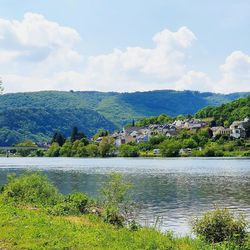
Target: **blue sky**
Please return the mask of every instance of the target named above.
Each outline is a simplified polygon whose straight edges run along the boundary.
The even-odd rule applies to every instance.
[[[82,90],[121,91],[128,91],[162,89],[191,89],[203,91],[227,92],[240,91],[250,91],[250,0],[222,0],[218,1],[178,0],[173,1],[161,0],[148,1],[136,0],[132,1],[96,0],[49,0],[24,1],[14,0],[0,0],[0,75],[2,76],[6,92],[29,91],[49,89],[67,90],[72,89]],[[158,33],[157,39],[153,40]]]

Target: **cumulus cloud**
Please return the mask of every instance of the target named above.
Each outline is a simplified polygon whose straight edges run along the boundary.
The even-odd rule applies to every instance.
[[[192,90],[207,91],[211,91],[215,90],[212,88],[212,82],[208,75],[205,73],[203,72],[189,71],[177,81],[175,87],[176,90]]]
[[[153,37],[154,47],[150,49],[138,47],[130,47],[122,51],[122,50],[115,49],[112,53],[104,55],[100,55],[88,58],[87,69],[85,74],[89,81],[93,82],[96,81],[102,81],[110,83],[119,83],[131,81],[143,82],[143,83],[147,82],[146,77],[150,82],[154,81],[159,82],[159,81],[166,82],[174,81],[180,77],[185,72],[186,68],[185,62],[187,55],[185,49],[191,46],[192,42],[195,40],[195,36],[187,27],[181,27],[177,32],[172,32],[168,30],[164,30]]]
[[[38,48],[47,46],[54,47],[72,47],[76,42],[80,40],[80,36],[74,29],[67,27],[61,26],[55,22],[49,21],[43,16],[39,14],[33,13],[26,13],[22,21],[15,20],[11,21],[3,19],[0,19],[0,44],[8,48],[13,46],[34,47]]]
[[[246,54],[241,51],[234,51],[232,54],[227,57],[223,65],[219,66],[222,73],[222,78],[216,86],[217,91],[226,92],[246,91],[250,91],[250,56]]]
[[[137,46],[120,49],[114,49],[111,53],[86,57],[77,51],[76,46],[82,39],[75,29],[62,26],[58,23],[47,20],[44,16],[34,13],[26,13],[21,21],[0,19],[0,74],[3,78],[6,92],[46,90],[47,89],[68,90],[72,89],[79,90],[124,91],[129,91],[161,89],[175,89],[180,90],[189,89],[194,90],[227,92],[249,90],[250,74],[250,56],[240,51],[236,51],[226,58],[225,63],[218,68],[221,72],[220,80],[212,79],[204,72],[189,67],[190,50],[196,39],[195,35],[188,27],[182,27],[175,31],[167,29],[160,31],[152,36],[152,47],[145,48]]]

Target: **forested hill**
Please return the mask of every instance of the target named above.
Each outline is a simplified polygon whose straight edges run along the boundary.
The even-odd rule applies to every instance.
[[[48,141],[52,136],[53,132],[57,131],[61,131],[64,135],[69,136],[73,127],[76,126],[88,136],[95,134],[97,130],[103,128],[111,131],[115,129],[115,125],[95,111],[81,108],[52,109],[46,108],[17,108],[15,109],[9,109],[0,111],[0,122],[1,126],[0,131],[0,146],[11,145],[29,139],[37,142],[40,141]]]
[[[214,106],[229,102],[238,98],[250,94],[248,93],[235,93],[227,95],[208,93],[202,93],[194,91],[184,91],[163,90],[157,91],[126,93],[85,91],[87,92],[74,92],[48,91],[28,93],[23,93],[5,94],[0,96],[0,145],[10,145],[25,139],[32,139],[36,141],[49,138],[55,130],[61,130],[68,137],[72,126],[76,126],[90,137],[100,128],[111,130],[119,128],[135,119],[136,120],[140,118],[164,113],[173,116],[181,114],[193,114],[203,107],[210,106]]]
[[[242,120],[247,117],[250,117],[250,95],[245,98],[242,98],[238,99],[226,104],[224,104],[218,107],[208,107],[204,108],[197,112],[195,116],[198,118],[202,118],[213,117],[218,125],[228,125],[237,120]]]

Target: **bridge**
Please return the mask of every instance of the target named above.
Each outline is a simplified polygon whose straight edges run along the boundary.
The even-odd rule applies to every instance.
[[[31,146],[4,146],[6,147],[2,146],[2,148],[0,145],[0,151],[5,151],[7,157],[9,157],[9,155],[10,155],[12,151],[17,151],[21,149],[28,150],[43,150],[45,151],[49,148],[45,147]]]
[[[0,145],[0,150],[9,151],[14,150],[25,149],[32,150],[36,150],[40,149],[42,150],[46,150],[49,148],[45,147],[41,147],[29,146],[11,146],[1,147]]]

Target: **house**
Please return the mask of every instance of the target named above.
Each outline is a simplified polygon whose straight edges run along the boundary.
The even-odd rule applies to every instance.
[[[230,129],[230,136],[236,139],[241,138],[249,137],[250,133],[250,121],[249,117],[247,117],[242,121],[235,121],[231,124]]]
[[[97,142],[101,142],[103,138],[104,137],[99,137],[94,141]]]
[[[176,134],[176,127],[174,125],[170,124],[151,124],[153,125],[149,125],[149,129],[151,132],[152,133],[146,132],[151,135],[160,134],[167,135],[167,134],[171,136]]]
[[[185,122],[182,120],[176,120],[171,124],[177,128],[175,129],[183,129],[184,127]]]
[[[179,150],[179,154],[182,155],[188,155],[192,153],[192,149],[190,148],[182,148]]]
[[[153,148],[153,152],[155,155],[160,154],[160,149],[158,148],[154,149]]]
[[[215,137],[217,135],[225,135],[230,136],[231,130],[228,128],[224,128],[223,126],[219,126],[217,127],[212,127],[211,129],[213,133],[213,137]]]
[[[127,135],[131,135],[133,133],[134,135],[137,131],[138,132],[143,129],[142,127],[132,126],[124,128],[123,127],[123,132],[125,136]]]
[[[190,129],[190,130],[194,129],[198,129],[202,128],[206,126],[206,123],[202,121],[199,119],[189,119],[185,120],[185,122],[183,128]]]
[[[174,125],[178,130],[181,129],[188,129],[190,130],[195,129],[199,129],[205,127],[207,124],[199,119],[187,119],[183,120],[178,120],[174,121],[172,125]]]

